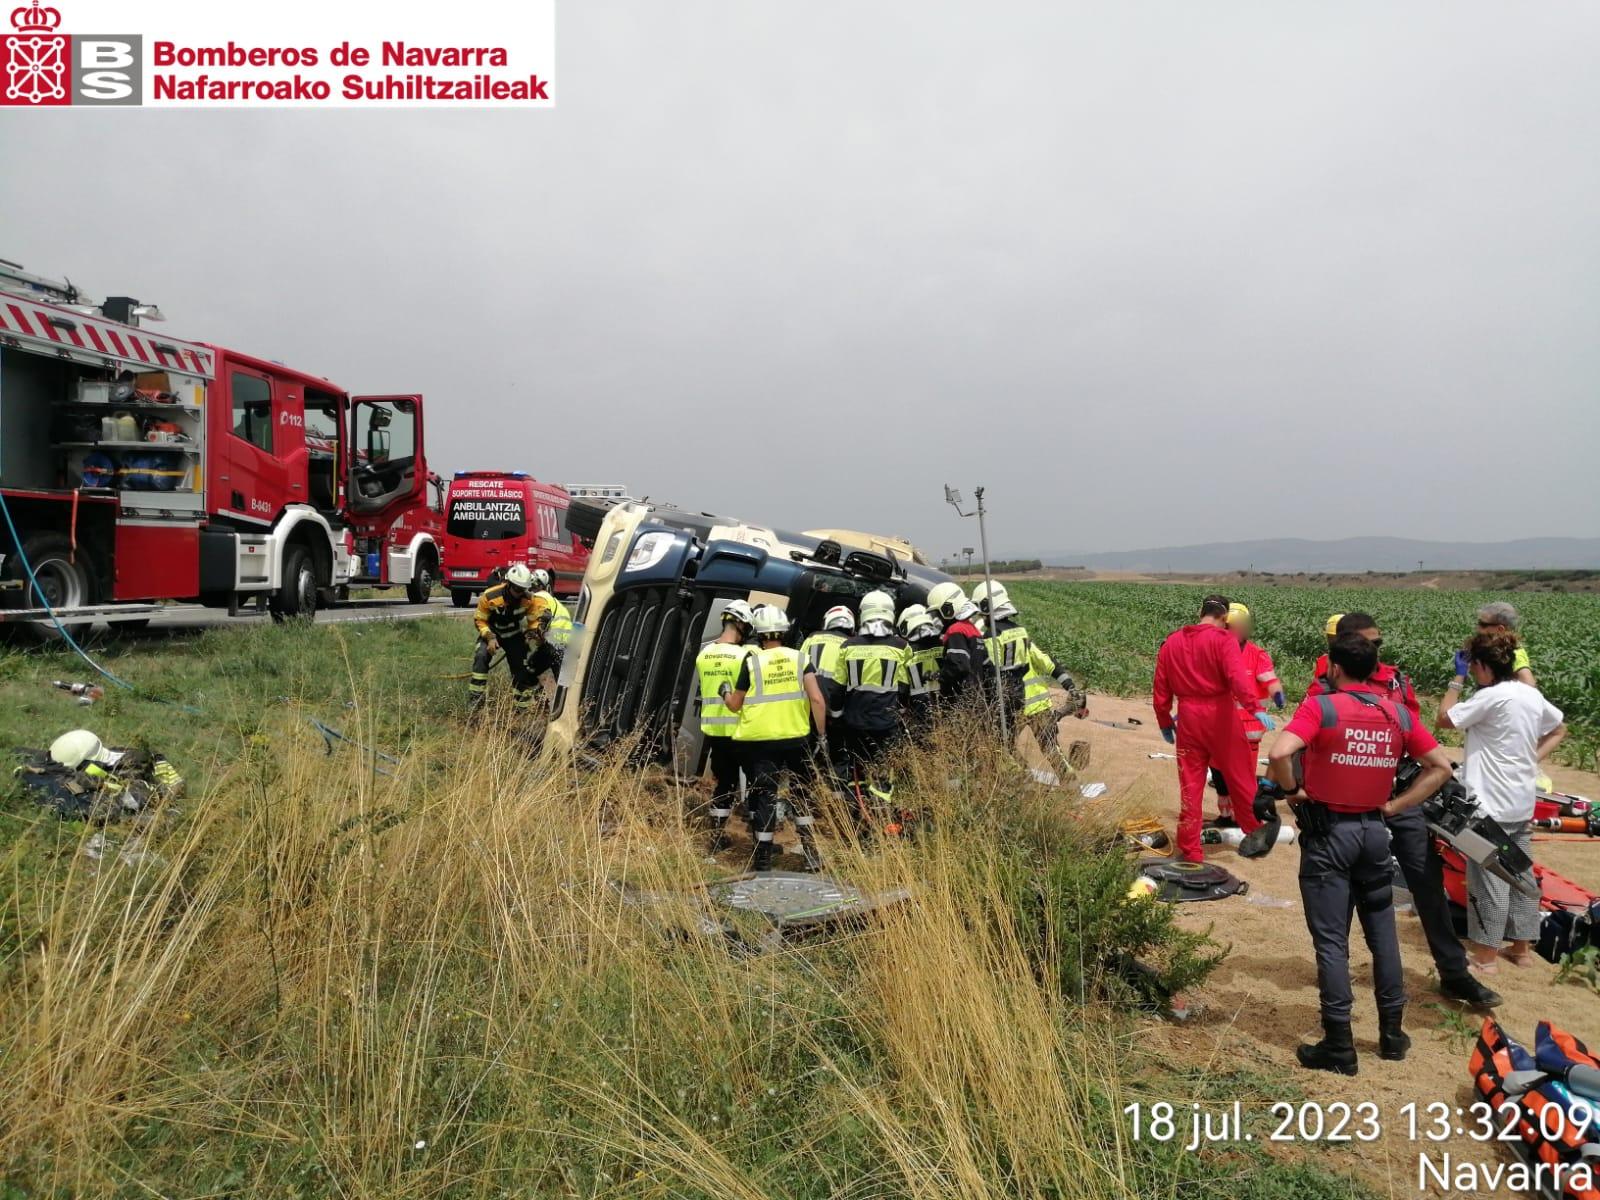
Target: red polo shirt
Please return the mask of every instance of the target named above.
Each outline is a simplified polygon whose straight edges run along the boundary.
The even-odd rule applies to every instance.
[[[1307,696],[1285,729],[1306,743],[1303,766],[1305,792],[1312,798],[1339,812],[1364,812],[1379,808],[1391,797],[1397,767],[1402,756],[1421,758],[1438,746],[1431,734],[1388,696],[1384,686],[1371,683],[1353,684],[1333,694]],[[1353,692],[1373,696],[1375,703],[1358,700]]]

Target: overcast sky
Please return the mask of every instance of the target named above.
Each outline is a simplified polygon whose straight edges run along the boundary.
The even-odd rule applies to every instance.
[[[651,495],[792,528],[843,525],[905,534],[938,558],[976,537],[941,501],[941,484],[987,484],[997,553],[1114,549],[1255,537],[1385,534],[1477,540],[1600,533],[1600,152],[1600,6],[1592,1],[1380,3],[1021,2],[564,0],[558,12],[557,107],[549,112],[0,112],[0,254],[41,273],[161,303],[169,332],[276,358],[361,392],[419,390],[427,395],[432,466],[520,468],[557,481],[620,481]]]

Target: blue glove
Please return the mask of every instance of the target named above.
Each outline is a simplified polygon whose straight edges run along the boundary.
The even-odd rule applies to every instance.
[[[1470,677],[1470,657],[1465,650],[1457,650],[1454,657],[1453,668],[1453,675],[1465,677]]]
[[[1175,744],[1175,726],[1161,730],[1161,734],[1165,742],[1170,745]]]
[[[1270,731],[1274,729],[1274,725],[1270,716],[1265,711],[1259,711],[1253,714],[1257,720],[1266,730]]]
[[[1273,693],[1271,697],[1273,703],[1276,708],[1281,711],[1285,708],[1286,702],[1285,694],[1281,689]]]

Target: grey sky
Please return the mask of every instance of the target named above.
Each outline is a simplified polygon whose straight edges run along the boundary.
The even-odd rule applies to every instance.
[[[1396,535],[1486,540],[1600,530],[1594,447],[1600,443],[1600,156],[1593,145],[1600,111],[1600,7],[1587,0],[1522,3],[972,3],[565,0],[559,12],[557,109],[544,112],[0,112],[0,252],[40,273],[160,302],[172,332],[283,360],[359,391],[423,390],[434,467],[510,466],[562,481],[626,481],[640,492],[788,526],[851,525],[906,534],[937,556],[976,536],[940,503],[940,484],[989,486],[996,551],[1107,549],[1272,536]]]

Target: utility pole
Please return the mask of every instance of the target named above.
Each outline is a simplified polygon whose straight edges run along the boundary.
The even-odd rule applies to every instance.
[[[976,511],[971,513],[964,512],[961,507],[962,499],[959,491],[945,484],[945,499],[963,519],[976,514],[980,533],[980,547],[983,565],[986,594],[992,594],[992,580],[986,534],[986,523],[985,488],[981,485],[975,487]],[[1010,736],[1005,709],[1004,682],[998,655],[991,655],[995,681],[995,695],[1000,730],[1003,744],[1009,744]],[[998,640],[994,626],[995,622],[991,616],[987,633],[998,647]],[[971,548],[965,548],[970,563]]]

